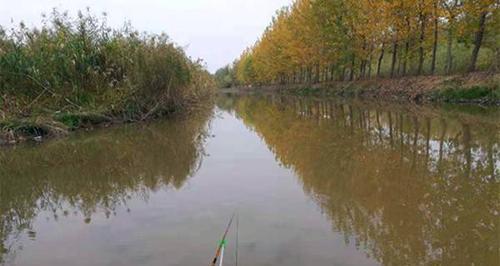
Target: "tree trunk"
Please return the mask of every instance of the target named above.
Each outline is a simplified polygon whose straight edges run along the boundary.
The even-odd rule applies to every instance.
[[[494,71],[498,72],[500,69],[500,47],[497,46],[495,49],[495,58],[493,64],[493,71]]]
[[[412,36],[411,38],[409,33],[407,37],[406,35],[405,47],[404,52],[404,56],[403,60],[402,60],[401,59],[399,65],[403,61],[403,71],[402,75],[404,76],[407,74],[407,70],[409,55],[409,51],[410,43]],[[406,16],[406,23],[407,31],[408,33],[412,32],[410,18],[409,16]],[[398,73],[399,75],[399,71],[398,69]]]
[[[366,71],[366,66],[367,62],[365,53],[367,48],[366,40],[364,40],[363,43],[363,48],[362,46],[363,53],[360,59],[360,70],[359,79],[364,79]]]
[[[372,66],[372,58],[373,46],[371,46],[370,51],[370,53],[369,58],[367,64],[368,62],[368,69],[367,78],[369,79],[371,78]]]
[[[450,24],[448,31],[448,39],[447,50],[446,69],[446,74],[450,74],[452,70],[453,64],[452,46],[453,44],[453,31]]]
[[[390,77],[392,78],[394,77],[394,73],[396,64],[397,56],[398,45],[397,41],[394,41],[393,46],[392,61],[391,66]]]
[[[402,64],[404,60],[398,60],[400,61],[396,64],[398,65],[397,67],[396,76],[401,76],[401,72]],[[401,49],[398,52],[398,57],[401,59],[403,59],[403,55]]]
[[[366,62],[365,64],[366,61],[362,59],[360,62],[360,72],[359,72],[360,74],[359,75],[360,79],[364,79],[365,73],[365,66]]]
[[[434,7],[434,35],[433,46],[432,55],[431,70],[431,74],[434,75],[435,74],[436,64],[437,42],[438,44],[438,23],[437,6],[437,2],[435,2]]]
[[[424,46],[423,48],[425,37],[425,24],[426,16],[421,13],[420,15],[421,25],[420,29],[419,48],[419,60],[417,72],[417,75],[421,75],[423,70],[424,56]]]
[[[355,56],[353,53],[352,58],[351,64],[350,75],[349,80],[352,81],[354,80],[354,76],[355,62]]]
[[[481,47],[485,29],[487,13],[489,12],[485,11],[481,14],[481,15],[479,23],[479,28],[475,35],[474,43],[474,47],[470,63],[468,70],[468,72],[472,72],[476,70],[476,64],[480,48]]]
[[[407,65],[409,53],[409,41],[408,39],[405,43],[405,54],[403,68],[403,76],[405,76],[407,72]]]
[[[385,43],[383,43],[382,46],[381,52],[379,58],[378,57],[377,70],[377,77],[380,77],[381,68],[381,64],[384,57],[385,49]]]
[[[334,64],[331,64],[330,71],[330,81],[334,81],[335,77],[335,68]]]
[[[316,64],[315,71],[315,83],[319,83],[320,79],[320,68],[319,64]]]

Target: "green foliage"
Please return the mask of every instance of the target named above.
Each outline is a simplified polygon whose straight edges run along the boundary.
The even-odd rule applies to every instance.
[[[64,113],[62,114],[56,114],[54,117],[55,120],[60,122],[68,127],[68,128],[73,129],[79,128],[85,125],[95,125],[107,122],[111,122],[110,118],[97,113]]]
[[[41,28],[28,28],[22,24],[8,32],[0,28],[0,95],[5,103],[1,109],[5,116],[17,117],[57,111],[68,113],[81,113],[98,110],[101,114],[124,118],[123,113],[127,113],[126,120],[139,120],[168,111],[186,109],[206,95],[211,93],[215,83],[200,61],[193,61],[164,34],[159,35],[140,33],[127,24],[121,29],[113,29],[106,25],[106,14],[99,18],[89,12],[79,12],[76,19],[54,9],[50,16],[44,18]],[[77,123],[68,117],[62,120],[72,127]]]
[[[493,88],[484,86],[474,86],[470,88],[458,88],[450,87],[437,92],[434,97],[440,100],[450,102],[455,102],[475,100],[481,100],[496,101],[500,100],[500,89],[497,87]]]
[[[228,65],[216,71],[215,76],[216,83],[218,88],[229,88],[234,86],[237,85],[237,82],[234,69],[232,66]]]

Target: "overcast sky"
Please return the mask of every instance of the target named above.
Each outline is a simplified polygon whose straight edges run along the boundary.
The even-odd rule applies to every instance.
[[[16,24],[23,20],[27,25],[39,25],[41,18],[41,13],[49,13],[53,7],[63,10],[67,10],[74,15],[76,11],[90,7],[93,13],[99,14],[107,11],[109,24],[117,27],[122,26],[124,21],[129,20],[137,30],[158,33],[165,32],[179,45],[186,47],[188,54],[194,58],[203,58],[212,72],[229,63],[239,56],[243,49],[253,44],[271,20],[276,10],[283,6],[290,4],[293,0],[14,0],[0,0],[0,25],[7,27],[12,26],[11,19]]]

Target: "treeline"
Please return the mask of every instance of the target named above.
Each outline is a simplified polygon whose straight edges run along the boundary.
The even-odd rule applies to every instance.
[[[193,60],[164,34],[158,35],[138,32],[127,23],[120,29],[114,29],[106,24],[106,14],[99,18],[88,11],[80,12],[75,19],[64,12],[53,10],[51,14],[43,16],[41,27],[29,28],[23,23],[8,30],[0,28],[0,126],[5,127],[13,127],[8,121],[19,118],[44,116],[47,121],[54,117],[64,117],[58,120],[72,127],[80,120],[77,114],[92,113],[112,119],[118,119],[126,121],[141,120],[191,108],[195,103],[209,93],[215,85],[211,76],[200,62]]]
[[[499,2],[495,0],[384,0],[380,1],[364,0],[296,0],[292,5],[279,10],[268,27],[255,45],[245,50],[238,60],[230,67],[236,82],[240,84],[311,83],[339,80],[353,80],[386,77],[392,78],[402,76],[462,73],[480,70],[489,70],[498,71],[500,54],[500,26]]]

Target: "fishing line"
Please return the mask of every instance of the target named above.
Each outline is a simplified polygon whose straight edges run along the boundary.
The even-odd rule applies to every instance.
[[[236,235],[235,246],[236,244],[235,251],[235,265],[238,266],[238,257],[239,239],[239,214],[237,214],[236,219]]]

